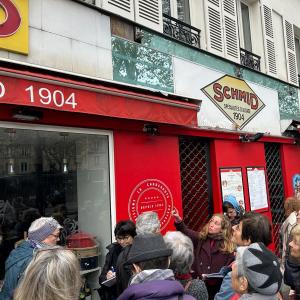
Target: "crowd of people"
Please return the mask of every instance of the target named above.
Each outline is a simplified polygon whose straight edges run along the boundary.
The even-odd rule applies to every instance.
[[[99,280],[100,287],[98,290],[101,300],[179,299],[214,300],[255,299],[264,300],[287,299],[300,300],[300,200],[289,198],[285,200],[285,213],[286,219],[281,228],[281,255],[280,260],[268,247],[272,242],[272,227],[268,217],[256,212],[245,212],[231,195],[223,201],[223,214],[214,214],[199,232],[189,229],[175,208],[172,213],[176,231],[169,231],[163,236],[160,231],[160,222],[157,214],[151,211],[140,214],[135,223],[129,219],[117,222],[114,231],[116,241],[107,246],[107,253]],[[31,223],[27,239],[18,244],[6,260],[4,284],[0,292],[0,300],[78,300],[82,283],[78,259],[72,251],[56,245],[59,240],[59,234],[62,227],[54,218],[41,217]]]

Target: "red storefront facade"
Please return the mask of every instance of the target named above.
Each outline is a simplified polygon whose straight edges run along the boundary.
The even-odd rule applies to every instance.
[[[161,219],[163,231],[173,229],[171,211],[174,206],[181,212],[184,204],[187,211],[189,204],[183,202],[182,186],[183,188],[180,151],[180,138],[204,139],[209,146],[208,164],[209,168],[207,183],[209,191],[207,199],[198,199],[199,203],[206,201],[210,207],[210,212],[221,212],[222,200],[220,168],[239,168],[242,174],[245,205],[246,212],[251,210],[247,178],[247,167],[259,167],[267,170],[265,145],[271,143],[279,146],[281,161],[284,197],[293,195],[293,176],[300,171],[300,145],[294,145],[294,139],[267,136],[256,142],[241,142],[239,133],[196,128],[197,112],[201,103],[194,100],[187,101],[177,97],[163,97],[142,90],[123,88],[114,84],[87,81],[82,78],[64,78],[56,74],[45,74],[41,72],[18,70],[8,68],[1,68],[0,119],[3,124],[26,124],[58,126],[73,128],[83,128],[87,130],[108,130],[112,133],[113,147],[113,176],[109,180],[114,181],[110,199],[114,202],[111,207],[112,223],[127,218],[135,219],[142,211],[153,210],[157,211]],[[259,210],[272,220],[272,206],[267,175],[266,180],[269,207]],[[35,121],[20,121],[18,114],[26,118],[27,114],[40,115]],[[145,124],[155,125],[160,134],[145,132]],[[275,234],[278,234],[279,224],[274,224]],[[200,212],[195,208],[194,215]]]

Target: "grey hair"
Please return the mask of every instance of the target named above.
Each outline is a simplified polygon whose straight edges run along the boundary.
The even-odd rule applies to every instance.
[[[41,217],[32,222],[29,228],[28,232],[32,232],[37,230],[41,228],[47,223],[51,225],[55,228],[57,229],[61,229],[63,227],[58,223],[57,219],[56,221],[53,217]]]
[[[156,233],[160,232],[160,222],[157,213],[152,211],[147,211],[149,212],[145,212],[139,215],[136,220],[136,233],[139,234],[152,233]]]
[[[80,269],[78,259],[72,251],[57,246],[52,248],[39,249],[35,254],[32,260],[28,266],[20,283],[14,294],[14,300],[75,300],[79,299],[79,295],[81,284]]]
[[[174,272],[176,274],[185,274],[189,272],[191,268],[192,264],[194,260],[194,248],[191,239],[182,233],[177,231],[170,231],[165,234],[164,239],[166,244],[168,248],[172,249],[173,251],[171,258],[170,267]]]

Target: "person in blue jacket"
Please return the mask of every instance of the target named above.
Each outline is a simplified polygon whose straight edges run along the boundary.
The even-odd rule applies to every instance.
[[[17,286],[20,279],[25,271],[26,268],[32,259],[35,249],[42,248],[55,245],[59,240],[60,230],[62,227],[54,218],[50,217],[42,217],[34,221],[33,221],[28,231],[28,238],[17,245],[17,247],[13,250],[11,252],[5,263],[5,274],[4,283],[0,293],[0,300],[4,300],[11,299],[13,292]]]

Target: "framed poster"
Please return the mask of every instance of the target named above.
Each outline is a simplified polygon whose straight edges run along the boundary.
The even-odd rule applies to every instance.
[[[268,203],[268,199],[266,185],[265,171],[264,167],[247,167],[247,173],[248,185],[251,211],[256,210],[268,210],[269,206]]]
[[[231,195],[235,197],[239,205],[241,206],[242,210],[245,210],[244,192],[243,188],[242,169],[240,168],[220,168],[221,192],[222,190],[222,201],[224,201],[225,196],[230,195]]]

